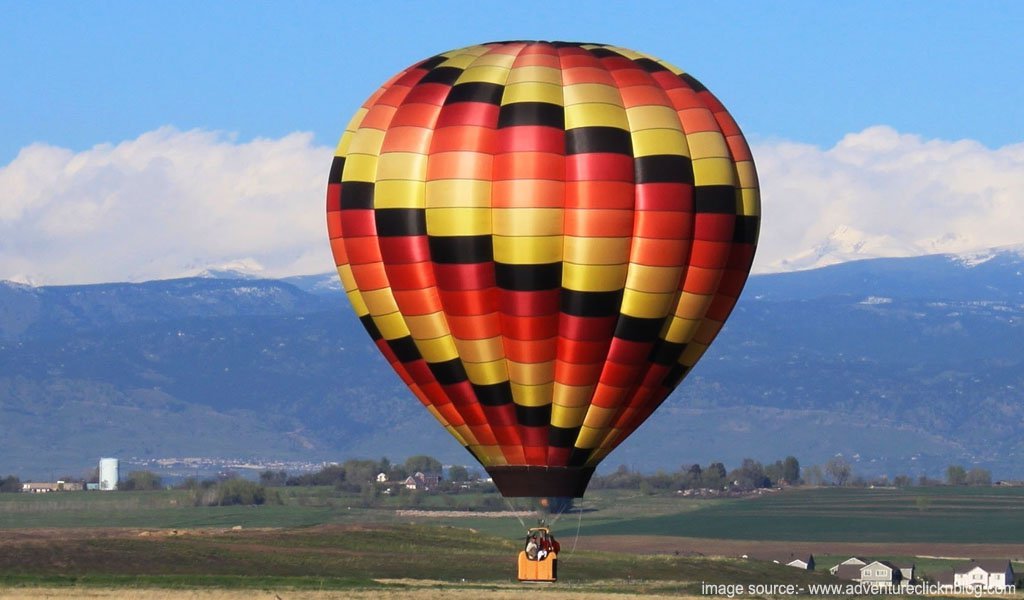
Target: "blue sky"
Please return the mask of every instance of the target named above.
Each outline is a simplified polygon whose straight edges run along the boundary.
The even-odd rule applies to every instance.
[[[754,145],[765,209],[756,271],[787,270],[870,256],[899,256],[1024,243],[1024,214],[1017,202],[1024,194],[1024,2],[563,2],[558,0],[503,2],[22,2],[0,1],[0,278],[42,283],[77,283],[171,277],[224,266],[278,275],[329,271],[332,265],[323,232],[323,186],[332,148],[351,114],[377,86],[398,70],[441,51],[496,39],[539,39],[605,42],[640,50],[672,62],[700,79],[724,101]]]
[[[750,137],[781,138],[829,146],[847,133],[882,124],[930,138],[978,140],[992,148],[1020,140],[1024,125],[1024,84],[1019,75],[1024,56],[1024,2],[562,2],[549,0],[505,2],[98,2],[0,2],[5,16],[0,25],[0,72],[5,83],[0,98],[0,164],[11,160],[22,146],[41,141],[78,150],[100,143],[132,138],[162,125],[236,132],[242,140],[310,130],[318,143],[332,144],[350,113],[377,84],[400,68],[442,50],[498,39],[556,39],[600,41],[636,48],[671,61],[701,79],[727,102]]]

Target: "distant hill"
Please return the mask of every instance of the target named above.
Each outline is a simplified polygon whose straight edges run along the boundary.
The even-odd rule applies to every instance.
[[[0,474],[62,474],[93,465],[99,455],[146,458],[192,456],[305,460],[433,454],[448,462],[466,463],[466,453],[442,431],[409,394],[376,351],[351,312],[333,274],[274,280],[218,276],[129,284],[39,287],[0,282]],[[687,380],[646,425],[605,462],[651,470],[716,459],[733,465],[746,456],[768,461],[792,453],[808,465],[842,452],[861,474],[938,473],[948,462],[985,465],[998,477],[1024,477],[1024,351],[1024,257],[1012,249],[966,257],[944,256],[865,260],[806,271],[753,277],[720,338]]]

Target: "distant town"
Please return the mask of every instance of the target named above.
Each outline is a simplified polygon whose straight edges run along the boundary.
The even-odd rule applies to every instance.
[[[150,458],[101,458],[96,467],[81,475],[66,475],[44,481],[24,480],[14,474],[0,479],[0,492],[18,491],[38,493],[64,491],[169,488],[193,480],[249,479],[270,485],[300,485],[311,479],[330,485],[346,481],[349,485],[376,484],[384,488],[417,474],[440,480],[465,481],[489,481],[480,468],[444,464],[432,457],[421,455],[411,457],[403,464],[394,464],[385,457],[379,461],[352,459],[343,462],[323,461],[286,461],[258,458],[182,457]],[[748,458],[731,471],[721,462],[685,465],[677,472],[658,471],[646,474],[623,465],[608,473],[594,477],[590,489],[636,489],[640,491],[673,491],[684,496],[724,496],[757,493],[798,485],[851,487],[898,488],[937,486],[1024,486],[1024,480],[994,480],[987,469],[949,464],[942,479],[921,475],[915,478],[903,474],[890,478],[884,476],[869,479],[856,474],[851,462],[840,456],[834,457],[823,465],[802,466],[797,458],[788,456],[767,464]]]

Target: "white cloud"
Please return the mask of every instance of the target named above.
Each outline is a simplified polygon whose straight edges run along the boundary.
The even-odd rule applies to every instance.
[[[295,133],[279,139],[259,139],[241,144],[218,132],[178,131],[168,126],[116,145],[101,145],[79,153],[41,144],[25,147],[12,162],[0,169],[0,278],[47,283],[73,283],[164,278],[199,272],[207,268],[243,268],[273,276],[330,271],[332,266],[324,218],[324,194],[332,149],[313,145],[311,134]]]
[[[831,149],[784,141],[761,143],[753,148],[761,182],[764,213],[761,240],[754,271],[766,272],[808,267],[873,256],[902,256],[944,252],[961,253],[980,248],[1024,243],[1024,143],[992,150],[975,141],[927,140],[880,126],[847,135]]]
[[[221,133],[163,128],[115,145],[102,145],[79,153],[42,144],[26,147],[10,164],[0,167],[0,278],[41,283],[75,283],[166,278],[213,269],[232,268],[274,276],[331,271],[332,265],[323,214],[326,177],[332,148],[315,146],[309,133],[240,143]],[[783,140],[754,145],[762,187],[764,218],[756,268],[760,272],[801,268],[861,257],[953,252],[1024,243],[1024,143],[991,150],[974,141],[927,140],[880,126],[846,136],[830,150]]]

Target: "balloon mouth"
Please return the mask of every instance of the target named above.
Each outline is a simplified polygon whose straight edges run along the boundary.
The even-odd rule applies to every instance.
[[[506,497],[545,497],[582,498],[594,472],[594,467],[568,467],[526,466],[493,466],[485,468],[501,494]]]

